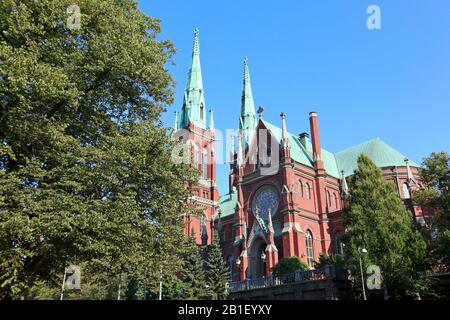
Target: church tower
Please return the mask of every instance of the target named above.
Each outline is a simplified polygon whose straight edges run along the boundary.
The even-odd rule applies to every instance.
[[[184,232],[186,236],[190,236],[193,232],[195,234],[197,243],[201,245],[211,244],[213,237],[213,218],[218,208],[218,202],[219,196],[216,177],[216,157],[214,145],[215,140],[213,110],[207,112],[203,87],[200,59],[199,30],[194,30],[194,40],[191,64],[189,71],[187,83],[184,93],[180,124],[178,124],[178,113],[175,114],[175,120],[174,129],[178,134],[182,129],[182,134],[185,138],[185,142],[191,146],[191,165],[195,167],[199,172],[198,185],[193,187],[194,193],[189,202],[203,213],[200,217],[196,217],[185,215],[184,219],[185,227]]]
[[[248,63],[248,59],[246,57],[244,60],[244,66],[243,85],[241,101],[241,109],[239,121],[239,130],[242,135],[243,141],[243,146],[242,146],[244,150],[249,147],[249,145],[253,137],[257,125],[256,116],[252,91],[251,86],[250,75]]]

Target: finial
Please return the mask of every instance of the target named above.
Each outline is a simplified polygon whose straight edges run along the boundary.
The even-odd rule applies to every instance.
[[[263,106],[259,106],[258,111],[257,109],[258,116],[259,114],[259,119],[263,119],[264,106],[263,108]]]
[[[199,29],[197,28],[195,29],[194,30],[194,39],[193,54],[195,55],[199,55],[200,50],[199,47]]]
[[[209,111],[210,116],[209,120],[210,118],[209,125],[209,129],[210,131],[214,131],[214,126],[215,128],[214,121],[213,111],[211,108]]]
[[[175,132],[176,131],[178,130],[178,111],[175,111],[174,113],[175,115],[174,124],[173,128]]]
[[[289,142],[287,129],[286,122],[286,115],[283,111],[280,115],[282,122],[282,144],[284,148],[290,147],[289,146]]]

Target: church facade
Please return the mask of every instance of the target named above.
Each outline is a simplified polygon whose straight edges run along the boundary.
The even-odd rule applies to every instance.
[[[381,170],[386,180],[393,184],[405,205],[411,212],[413,218],[422,223],[428,219],[427,214],[413,204],[411,198],[413,189],[422,187],[418,172],[419,166],[380,139],[370,140],[336,153],[328,152],[321,144],[318,113],[309,112],[309,131],[296,135],[289,132],[287,114],[280,113],[279,126],[264,120],[262,107],[256,112],[252,94],[248,61],[244,59],[244,70],[240,117],[236,120],[239,128],[235,147],[231,147],[231,155],[228,193],[219,197],[216,173],[214,123],[212,110],[206,111],[200,63],[199,33],[195,31],[191,66],[185,91],[180,122],[177,113],[174,126],[175,132],[183,131],[186,144],[192,145],[191,152],[192,163],[199,171],[199,184],[192,187],[195,192],[191,202],[204,213],[201,217],[184,216],[186,235],[196,234],[198,244],[211,244],[214,230],[218,233],[224,257],[228,264],[232,281],[259,278],[270,274],[273,267],[283,257],[297,256],[312,269],[320,254],[343,253],[340,238],[344,232],[342,220],[342,210],[349,192],[346,180],[357,167],[357,158],[363,153],[367,154]]]

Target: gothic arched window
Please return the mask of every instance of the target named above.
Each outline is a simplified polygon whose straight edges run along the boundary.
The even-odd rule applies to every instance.
[[[337,193],[333,193],[333,203],[334,209],[337,209],[338,207],[338,198],[336,194]]]
[[[309,199],[307,200],[311,199],[311,188],[309,184],[310,183],[306,183],[305,185],[306,199]]]
[[[344,246],[341,240],[341,235],[339,234],[337,234],[335,238],[335,242],[336,248],[335,246],[336,254],[342,255],[344,252]]]
[[[196,150],[194,152],[194,164],[197,165],[199,164],[199,160],[200,156],[199,157],[199,152],[200,151]]]
[[[327,191],[327,198],[326,196],[327,206],[330,207],[331,207],[331,196],[329,191]]]
[[[303,187],[303,183],[299,178],[298,185],[298,191],[300,196],[303,197],[304,194],[303,193],[304,188]]]
[[[403,186],[403,190],[404,198],[406,199],[410,199],[410,193],[409,188],[407,183],[404,183]]]
[[[202,175],[203,179],[207,180],[207,155],[205,150],[202,154]]]
[[[307,263],[309,267],[313,267],[314,261],[314,255],[313,242],[313,238],[312,234],[310,230],[309,229],[306,233],[306,249],[307,259]]]

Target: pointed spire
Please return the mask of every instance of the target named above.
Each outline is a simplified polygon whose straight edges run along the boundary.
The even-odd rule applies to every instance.
[[[341,178],[341,190],[342,198],[344,198],[348,196],[349,194],[349,189],[346,180],[345,175],[343,169],[341,172],[342,177]]]
[[[210,113],[209,122],[208,128],[210,131],[214,131],[214,121],[213,110],[211,109],[210,108],[209,113]]]
[[[271,210],[269,207],[268,214],[268,229],[269,233],[274,233],[274,230],[272,220],[272,215]]]
[[[218,217],[217,230],[219,234],[219,236],[222,231],[222,226],[221,215],[221,211],[219,208],[218,213]],[[220,236],[219,239],[220,241]]]
[[[404,158],[406,159],[404,160],[407,168],[407,180],[408,184],[410,187],[414,187],[417,186],[417,182],[415,180],[410,167],[409,164],[409,160],[408,158]]]
[[[194,39],[191,64],[189,71],[188,79],[184,95],[182,114],[181,127],[187,127],[191,122],[199,127],[206,130],[206,111],[201,69],[200,59],[199,30],[195,28],[194,33]]]
[[[198,89],[202,90],[203,88],[201,69],[200,58],[199,32],[199,30],[195,28],[194,33],[194,40],[192,52],[191,68],[190,66],[188,81],[186,89]]]
[[[179,112],[175,111],[175,117],[174,121],[173,130],[175,133],[178,129],[178,113]]]
[[[257,124],[256,121],[256,114],[254,104],[253,96],[251,87],[250,74],[248,64],[248,59],[245,57],[244,62],[243,87],[241,101],[241,111],[239,125],[239,129],[243,130],[244,138],[244,149],[248,146],[252,138]]]
[[[283,111],[280,115],[282,122],[282,144],[283,148],[288,148],[290,144],[289,141],[287,128],[286,123],[286,115]]]

